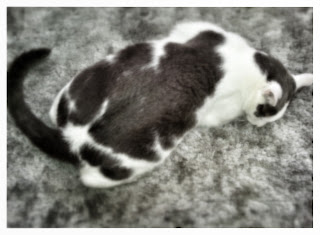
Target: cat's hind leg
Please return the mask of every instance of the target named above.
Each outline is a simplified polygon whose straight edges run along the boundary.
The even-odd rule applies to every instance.
[[[80,178],[83,184],[88,187],[101,188],[108,188],[127,183],[129,183],[135,180],[140,176],[154,168],[156,165],[145,167],[130,166],[126,167],[113,161],[113,159],[108,159],[101,165],[95,166],[86,162],[83,162],[80,172]]]
[[[121,153],[114,153],[111,148],[98,146],[86,145],[81,148],[80,153],[81,158],[83,161],[82,167],[80,171],[80,178],[84,185],[91,187],[103,188],[107,188],[131,182],[141,175],[153,169],[162,162],[152,162],[139,159],[135,159],[125,154]]]
[[[122,179],[112,179],[108,177],[107,177],[103,174],[103,170],[104,169],[99,166],[92,166],[89,164],[85,163],[84,162],[80,171],[80,178],[83,184],[88,187],[99,188],[108,188],[116,186],[122,184],[127,183],[132,181],[128,174],[127,178],[123,177]],[[119,173],[113,172],[113,174],[117,174]],[[108,170],[108,168],[105,169]]]
[[[101,145],[93,141],[89,144],[84,144],[80,149],[79,153],[83,163],[80,173],[80,178],[84,185],[90,187],[107,188],[131,182],[135,180],[140,176],[152,170],[163,163],[173,150],[179,141],[174,141],[174,146],[169,149],[164,149],[161,144],[157,135],[151,148],[157,156],[157,160],[138,159],[123,153],[117,153],[110,147]]]

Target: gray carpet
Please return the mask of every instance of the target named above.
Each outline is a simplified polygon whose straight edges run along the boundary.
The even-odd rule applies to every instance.
[[[220,128],[196,129],[190,133],[166,162],[161,167],[134,183],[111,189],[92,189],[84,187],[79,181],[77,169],[47,157],[30,143],[15,126],[8,114],[7,145],[8,170],[7,189],[8,227],[313,227],[312,165],[313,161],[313,95],[311,87],[303,90],[298,94],[283,119],[260,128],[254,127],[241,118]],[[54,49],[49,60],[34,70],[25,84],[27,100],[35,114],[51,125],[48,116],[50,105],[58,91],[80,70],[128,44],[166,35],[174,23],[183,20],[204,20],[216,23],[228,30],[240,33],[255,47],[269,52],[279,58],[292,73],[312,72],[312,55],[313,51],[312,32],[313,8],[130,8],[17,8],[8,10],[8,64],[17,55],[28,49],[46,46]]]

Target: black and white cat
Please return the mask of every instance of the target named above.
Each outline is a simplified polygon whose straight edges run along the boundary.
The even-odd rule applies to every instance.
[[[312,85],[313,74],[291,75],[277,59],[263,52],[254,49],[239,35],[224,30],[208,22],[179,23],[167,38],[131,45],[84,70],[72,79],[60,92],[54,101],[50,111],[50,117],[57,129],[50,128],[32,114],[23,97],[23,80],[29,68],[50,53],[49,49],[37,49],[24,53],[13,62],[8,71],[8,107],[17,125],[35,145],[48,154],[62,160],[80,164],[80,178],[87,187],[111,187],[132,181],[142,174],[161,164],[166,159],[189,130],[197,126],[208,126],[212,127],[227,123],[244,114],[253,125],[262,126],[283,116],[295,92],[301,87]]]

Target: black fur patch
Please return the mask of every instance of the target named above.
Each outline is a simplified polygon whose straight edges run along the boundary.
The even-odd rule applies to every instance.
[[[80,152],[82,159],[86,161],[92,166],[100,166],[100,170],[103,175],[113,180],[122,180],[127,178],[131,176],[132,173],[131,170],[124,167],[119,166],[119,162],[113,158],[104,153],[101,152],[87,145],[83,145],[80,151]]]
[[[134,69],[134,70],[139,69],[144,65],[150,62],[151,56],[151,48],[149,44],[145,43],[137,43],[139,44],[132,45],[120,51],[115,60],[116,63],[114,67],[119,71],[122,72],[127,70]]]
[[[257,109],[255,113],[254,113],[256,117],[267,117],[275,115],[278,111],[277,108],[272,106],[268,104],[261,104],[257,106]]]
[[[109,165],[106,163],[100,167],[100,172],[105,176],[113,180],[123,180],[128,178],[132,175],[132,171],[130,169],[122,167],[120,167],[116,165]]]
[[[68,116],[68,102],[65,96],[66,95],[62,95],[58,105],[57,116],[57,123],[59,127],[64,127],[66,125]]]
[[[151,56],[150,51],[150,46],[145,43],[141,43],[129,47],[119,52],[113,64],[105,60],[103,60],[89,67],[76,76],[69,90],[71,99],[75,100],[77,110],[70,113],[70,119],[73,123],[83,125],[91,121],[96,115],[105,99],[109,97],[112,90],[117,88],[117,80],[123,77],[123,72],[132,70],[135,71],[141,68],[145,64],[150,61]]]
[[[100,120],[93,124],[93,126],[89,129],[89,133],[93,136],[95,140],[108,146],[112,147],[115,152],[125,153],[131,156],[131,157],[140,158],[152,161],[159,160],[155,153],[151,148],[153,141],[153,134],[151,130],[152,128],[146,127],[138,121],[135,124],[134,121],[136,121],[134,113],[130,115],[130,110],[135,108],[135,105],[125,101],[119,102],[113,101],[109,106],[106,112]]]
[[[86,161],[92,166],[97,166],[101,165],[103,161],[107,156],[101,152],[93,149],[93,148],[87,145],[83,145],[80,150],[80,154],[82,159]]]
[[[282,89],[282,96],[275,107],[267,104],[263,105],[257,107],[256,116],[259,117],[274,115],[283,108],[286,103],[291,101],[295,93],[296,86],[293,78],[288,72],[281,62],[269,55],[265,55],[261,53],[256,52],[254,56],[256,62],[260,68],[263,73],[266,74],[268,81],[274,81],[278,82]]]

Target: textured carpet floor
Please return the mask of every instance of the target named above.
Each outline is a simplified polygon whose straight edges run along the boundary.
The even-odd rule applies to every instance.
[[[17,128],[8,114],[7,145],[8,170],[7,189],[8,227],[313,227],[312,173],[313,127],[312,87],[305,89],[298,94],[283,119],[261,128],[255,127],[241,119],[219,128],[196,129],[190,133],[166,162],[161,167],[134,183],[111,189],[90,189],[83,186],[78,179],[78,173],[76,168],[49,158],[29,143]],[[174,23],[183,20],[204,20],[216,23],[228,30],[236,32],[247,38],[254,47],[265,50],[279,58],[292,73],[312,72],[312,31],[313,11],[308,8],[126,8],[16,8],[8,10],[8,64],[17,55],[28,49],[46,46],[54,49],[50,59],[32,72],[25,85],[27,101],[38,116],[49,124],[48,110],[57,92],[80,70],[128,44],[166,35]]]

